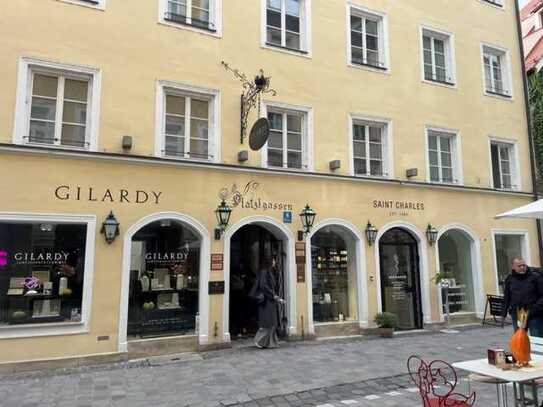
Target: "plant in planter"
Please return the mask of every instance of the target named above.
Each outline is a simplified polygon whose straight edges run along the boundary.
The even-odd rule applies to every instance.
[[[438,271],[435,275],[432,280],[434,281],[436,285],[440,285],[443,283],[447,283],[450,279],[454,277],[453,273],[449,271]]]
[[[388,312],[377,313],[374,320],[378,327],[378,332],[380,336],[385,337],[392,337],[395,328],[397,327],[398,321],[396,314]]]

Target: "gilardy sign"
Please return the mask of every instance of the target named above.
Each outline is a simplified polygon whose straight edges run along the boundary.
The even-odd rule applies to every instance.
[[[54,198],[64,201],[68,200],[97,202],[147,204],[145,203],[158,204],[161,196],[163,192],[150,190],[136,190],[132,191],[127,189],[101,188],[97,188],[93,186],[86,187],[65,185],[59,185],[54,190]]]
[[[61,251],[57,252],[17,252],[13,254],[12,258],[16,264],[40,264],[45,265],[60,264],[64,264],[67,262],[69,254],[68,252]]]

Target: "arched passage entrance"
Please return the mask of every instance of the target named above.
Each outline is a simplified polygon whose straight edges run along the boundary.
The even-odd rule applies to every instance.
[[[421,329],[423,325],[421,276],[421,272],[418,241],[406,228],[394,227],[385,232],[379,239],[379,256],[382,311],[397,314],[399,322],[399,329]]]
[[[451,286],[449,290],[450,313],[481,313],[484,305],[484,294],[482,288],[481,266],[479,242],[478,238],[468,229],[460,225],[450,225],[442,228],[438,236],[437,253],[437,270],[450,273],[451,277]],[[441,313],[444,313],[445,299],[440,294]]]
[[[289,335],[296,332],[296,324],[295,309],[296,305],[295,288],[294,238],[290,230],[272,218],[263,215],[245,218],[228,228],[224,236],[224,270],[225,290],[223,306],[223,324],[224,340],[228,341],[241,334],[241,337],[251,335],[255,327],[256,306],[249,301],[247,295],[258,269],[269,260],[271,256],[276,256],[280,264],[282,278],[281,287],[286,301],[285,312]],[[242,316],[236,313],[241,312]]]
[[[188,216],[173,212],[162,212],[145,217],[129,228],[124,237],[123,252],[123,267],[119,323],[119,351],[126,351],[128,339],[160,335],[199,335],[198,341],[201,345],[207,343],[208,317],[208,297],[207,293],[209,262],[209,236],[206,229],[196,220]],[[197,333],[196,314],[200,314],[200,322]]]

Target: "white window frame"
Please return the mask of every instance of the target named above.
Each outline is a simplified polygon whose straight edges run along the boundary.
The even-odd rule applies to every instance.
[[[518,191],[522,190],[522,182],[520,170],[520,166],[517,141],[516,140],[501,138],[490,136],[488,142],[489,165],[490,183],[491,188],[503,191]],[[499,188],[494,185],[494,178],[492,160],[492,154],[491,147],[494,143],[509,146],[511,150],[510,158],[511,176],[511,180],[512,188]],[[501,178],[501,168],[500,170],[500,180]]]
[[[390,73],[390,61],[389,38],[389,30],[388,15],[385,13],[369,9],[352,1],[347,1],[346,6],[347,46],[347,65],[354,68],[364,69],[376,72],[385,73]],[[380,68],[370,65],[364,65],[353,63],[352,57],[351,24],[351,16],[352,14],[373,20],[377,20],[378,25],[379,45],[379,58],[384,65]],[[365,42],[365,37],[363,41]]]
[[[30,145],[48,148],[56,148],[60,149],[96,151],[98,144],[99,117],[101,84],[101,70],[85,66],[61,63],[29,57],[22,57],[19,62],[17,85],[16,107],[14,124],[13,139],[13,144],[26,145]],[[89,80],[87,111],[86,138],[87,147],[85,148],[52,144],[45,144],[33,143],[26,141],[29,133],[31,107],[32,101],[32,77],[35,72],[39,73],[77,77],[84,77]]]
[[[87,225],[87,229],[83,283],[82,305],[81,310],[81,321],[75,322],[60,322],[37,324],[24,324],[13,326],[0,327],[0,339],[31,337],[64,335],[79,334],[90,332],[90,325],[92,302],[93,274],[94,270],[96,227],[96,215],[40,214],[12,212],[0,212],[0,221],[4,222],[25,223],[29,222],[58,223],[83,223]]]
[[[56,0],[62,2],[86,7],[101,10],[105,10],[106,6],[106,0],[93,0],[89,1],[83,0]]]
[[[387,118],[365,115],[357,113],[350,113],[348,119],[348,133],[349,156],[349,171],[350,175],[362,178],[375,178],[392,179],[394,178],[394,174],[393,129],[393,123],[391,119]],[[383,130],[382,134],[383,138],[382,146],[383,154],[383,171],[384,175],[380,176],[376,176],[368,174],[355,174],[354,157],[354,140],[353,127],[356,123],[368,125],[373,125],[382,126]]]
[[[496,293],[500,293],[499,280],[497,265],[496,246],[496,235],[516,235],[522,237],[521,243],[521,247],[522,253],[519,253],[519,256],[523,257],[527,264],[531,264],[531,255],[529,239],[529,234],[527,230],[521,229],[491,229],[492,256],[493,260],[494,270],[494,275],[496,286]]]
[[[261,0],[261,38],[260,42],[261,48],[264,48],[302,57],[312,58],[312,44],[311,37],[312,39],[311,23],[311,4],[312,0],[299,0],[303,3],[301,4],[300,23],[300,50],[295,50],[281,46],[269,44],[267,42],[267,0]],[[285,29],[285,22],[283,21],[282,29]]]
[[[481,61],[482,67],[483,89],[484,95],[498,98],[504,100],[513,100],[513,95],[511,63],[510,53],[509,50],[503,47],[484,42],[481,42]],[[492,50],[492,55],[497,56],[500,60],[502,80],[505,93],[503,95],[488,91],[486,87],[486,78],[484,58],[485,54],[485,48]]]
[[[218,163],[221,159],[220,155],[221,137],[220,96],[219,90],[166,80],[157,80],[156,103],[155,132],[155,156],[166,159],[179,160],[211,162]],[[180,157],[168,156],[164,155],[165,143],[165,124],[166,94],[190,97],[203,98],[209,102],[208,146],[208,153],[211,157],[209,159],[192,157],[189,156],[184,158]],[[186,140],[191,138],[186,136]]]
[[[158,23],[171,27],[177,28],[182,30],[186,30],[208,35],[219,38],[222,38],[222,28],[223,24],[222,20],[223,10],[223,0],[210,0],[209,17],[209,21],[215,26],[215,31],[187,24],[177,23],[173,21],[169,21],[164,18],[168,10],[168,0],[158,0]],[[187,10],[189,10],[189,18],[190,16],[191,7],[187,5]]]
[[[297,105],[279,102],[264,100],[261,105],[261,117],[268,118],[268,111],[277,111],[281,113],[303,114],[302,127],[302,168],[299,169],[293,168],[272,166],[268,164],[268,147],[266,143],[261,150],[261,165],[263,168],[267,168],[279,170],[300,171],[302,172],[307,171],[311,172],[314,168],[313,145],[313,110],[310,106]]]
[[[463,173],[462,155],[460,131],[456,129],[450,129],[442,127],[432,126],[425,126],[425,146],[426,168],[426,182],[434,184],[457,185],[464,185]],[[435,181],[431,180],[430,168],[429,145],[429,140],[430,132],[436,132],[447,134],[451,141],[451,158],[453,182]],[[439,161],[441,161],[441,157],[439,157]]]
[[[455,44],[455,38],[453,33],[425,25],[421,25],[419,28],[419,46],[420,60],[421,78],[422,82],[435,85],[442,86],[449,88],[457,88],[458,84],[456,69]],[[444,41],[445,61],[446,75],[451,79],[451,83],[426,79],[424,67],[424,42],[423,38],[425,35],[442,40]]]

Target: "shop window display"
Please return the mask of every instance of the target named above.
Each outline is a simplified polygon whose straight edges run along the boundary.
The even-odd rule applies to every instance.
[[[133,236],[132,242],[128,326],[128,334],[141,337],[155,335],[184,334],[194,333],[196,328],[196,318],[198,311],[198,299],[200,252],[200,239],[193,231],[179,222],[171,220],[160,220],[144,227]]]
[[[495,234],[495,247],[496,263],[500,292],[503,292],[503,287],[505,279],[510,272],[513,258],[519,256],[523,256],[523,241],[524,237],[523,235],[509,234]]]
[[[87,224],[59,223],[0,222],[0,326],[27,324],[70,322],[80,322],[85,268],[85,252],[87,232]]]
[[[313,321],[318,323],[352,321],[356,320],[356,274],[354,258],[354,241],[342,227],[330,226],[319,231],[311,238],[313,313]]]

